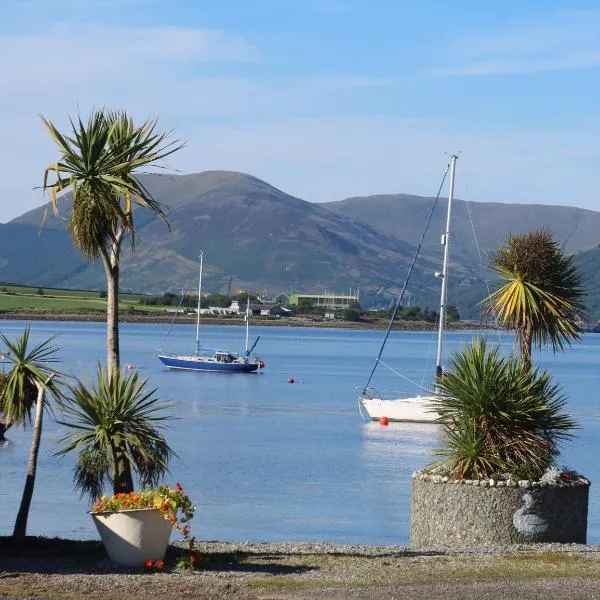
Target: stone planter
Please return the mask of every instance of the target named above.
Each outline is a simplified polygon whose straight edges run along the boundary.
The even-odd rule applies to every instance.
[[[541,542],[586,543],[589,482],[583,478],[571,484],[550,484],[526,481],[462,480],[450,480],[444,477],[417,473],[413,476],[411,516],[411,545],[423,548],[466,548],[507,544]]]
[[[164,558],[173,526],[163,517],[158,509],[150,508],[114,512],[92,513],[91,516],[100,535],[110,560],[121,565],[142,567],[146,560],[156,561]]]

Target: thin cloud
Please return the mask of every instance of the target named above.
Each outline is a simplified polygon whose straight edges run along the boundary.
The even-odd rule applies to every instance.
[[[600,63],[600,12],[590,11],[573,11],[548,14],[544,22],[522,23],[517,27],[470,36],[463,36],[445,49],[444,60],[449,60],[453,64],[430,71],[435,75],[458,76],[522,75],[555,71],[563,71],[598,67]]]
[[[7,60],[0,62],[0,73],[4,92],[53,84],[60,85],[65,81],[72,85],[89,79],[131,77],[140,66],[148,70],[156,69],[158,65],[179,63],[185,65],[227,63],[245,63],[258,60],[257,50],[245,41],[225,32],[181,27],[109,27],[98,23],[78,24],[76,28],[67,23],[53,26],[51,31],[34,34],[0,37],[0,55],[5,56],[19,56],[19,62]]]
[[[458,67],[439,70],[433,72],[441,75],[454,76],[482,76],[505,75],[519,75],[589,68],[600,66],[600,51],[593,52],[575,53],[570,55],[558,56],[552,59],[543,60],[501,61],[482,61]]]

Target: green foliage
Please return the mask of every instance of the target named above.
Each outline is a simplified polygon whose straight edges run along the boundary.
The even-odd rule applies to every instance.
[[[427,309],[423,309],[416,305],[409,307],[400,307],[396,315],[396,320],[401,321],[423,321],[429,323],[435,323],[438,318],[437,312]]]
[[[39,295],[44,295],[44,289],[40,287],[38,287],[36,291],[36,294]]]
[[[312,303],[309,299],[305,298],[300,298],[298,304],[295,309],[296,314],[309,314],[314,312]]]
[[[353,322],[357,322],[361,321],[361,311],[354,308],[347,308],[342,311],[342,318],[347,321]]]
[[[38,385],[58,398],[60,393],[56,377],[60,374],[51,366],[60,361],[54,356],[58,351],[57,347],[52,345],[53,337],[43,341],[30,348],[30,327],[27,326],[22,335],[13,340],[9,340],[6,336],[0,334],[0,339],[6,347],[4,358],[11,366],[4,379],[0,399],[0,410],[4,415],[6,423],[27,426],[31,425],[32,419],[32,410],[38,396]]]
[[[70,121],[71,131],[69,136],[61,134],[52,122],[42,117],[48,133],[58,147],[59,160],[46,169],[44,175],[44,189],[50,189],[53,207],[57,210],[57,193],[70,188],[73,206],[69,223],[70,234],[77,249],[89,260],[97,259],[115,240],[115,233],[121,229],[127,230],[133,238],[135,231],[133,221],[132,202],[148,208],[166,220],[162,208],[137,179],[134,172],[142,167],[154,164],[180,149],[182,145],[176,142],[169,142],[167,134],[157,132],[157,120],[148,120],[137,127],[125,111],[114,112],[103,110],[93,110],[85,123],[80,117]],[[51,175],[55,181],[50,182]]]
[[[172,417],[164,412],[173,405],[153,397],[157,389],[150,390],[146,389],[147,380],[140,379],[136,370],[129,373],[118,370],[110,374],[99,365],[96,383],[78,380],[75,386],[69,386],[69,392],[61,407],[65,418],[60,424],[71,430],[58,441],[63,445],[57,454],[61,456],[77,450],[78,456],[74,478],[76,489],[96,500],[102,495],[104,485],[108,482],[112,483],[114,492],[130,492],[134,490],[117,488],[122,468],[136,472],[143,486],[154,486],[167,470],[169,458],[174,454],[161,432]]]
[[[440,464],[453,474],[475,479],[506,473],[516,478],[538,479],[549,466],[553,465],[558,453],[558,443],[571,437],[576,426],[573,420],[563,412],[565,400],[558,387],[552,383],[548,373],[529,368],[511,356],[504,358],[499,347],[487,348],[486,339],[480,339],[453,356],[449,369],[438,382],[439,395],[436,407],[443,421],[446,446],[438,452],[444,458]]]
[[[554,351],[562,349],[580,336],[584,319],[582,298],[584,294],[580,270],[573,258],[564,254],[559,243],[554,240],[549,230],[539,229],[519,236],[510,235],[505,243],[492,255],[490,267],[499,277],[499,287],[485,301],[485,312],[495,317],[499,323],[516,332],[521,352],[521,360],[526,364],[531,364],[531,346],[541,347],[549,343]]]
[[[456,306],[448,306],[446,309],[446,317],[448,322],[455,322],[460,321],[460,315],[458,310]]]

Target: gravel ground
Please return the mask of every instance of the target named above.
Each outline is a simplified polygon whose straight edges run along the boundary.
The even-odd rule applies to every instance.
[[[474,552],[443,552],[403,547],[348,546],[302,543],[271,543],[267,544],[200,542],[198,548],[201,554],[200,569],[190,573],[175,568],[178,556],[183,550],[175,545],[168,549],[164,573],[144,573],[140,570],[117,567],[109,562],[100,543],[28,538],[24,543],[16,544],[9,538],[0,538],[0,598],[23,598],[73,600],[158,598],[165,600],[184,598],[215,599],[298,600],[321,599],[336,600],[350,598],[381,600],[413,598],[450,599],[497,599],[600,598],[600,546],[552,544],[485,549]]]

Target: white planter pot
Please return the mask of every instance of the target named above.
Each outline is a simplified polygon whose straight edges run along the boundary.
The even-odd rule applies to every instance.
[[[101,537],[110,560],[121,565],[142,567],[147,560],[157,561],[164,558],[169,541],[172,525],[163,517],[158,509],[151,508],[110,512],[96,513],[90,514]]]

